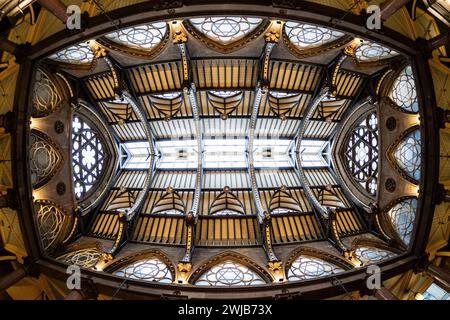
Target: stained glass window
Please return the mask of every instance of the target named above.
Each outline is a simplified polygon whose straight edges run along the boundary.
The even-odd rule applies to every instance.
[[[223,44],[227,44],[243,38],[257,28],[261,24],[262,20],[261,18],[242,17],[230,16],[225,16],[223,17],[217,17],[195,18],[189,19],[190,24],[198,31],[202,33],[209,38]]]
[[[355,55],[358,61],[365,62],[370,62],[377,61],[393,57],[399,55],[397,52],[388,48],[372,42],[367,41],[363,41],[363,42],[356,50]]]
[[[164,22],[156,22],[158,23],[146,24],[124,29],[118,31],[107,34],[105,37],[115,42],[139,49],[150,50],[157,46],[164,38],[167,32],[167,24]]]
[[[340,38],[344,36],[344,33],[313,25],[294,22],[286,22],[285,27],[285,31],[290,41],[300,49],[307,49],[317,47],[331,42]]]
[[[355,254],[356,258],[362,262],[364,266],[365,265],[376,263],[377,263],[394,256],[392,252],[374,247],[370,247],[360,246],[362,247],[358,247],[355,251]]]
[[[257,285],[261,285],[267,283],[258,274],[251,270],[247,267],[233,261],[229,260],[214,266],[210,269],[201,275],[194,285],[205,286],[240,286]]]
[[[416,86],[411,66],[407,66],[401,73],[394,83],[393,89],[391,94],[391,98],[397,105],[405,110],[410,112],[417,113],[419,109],[418,101],[417,96]]]
[[[417,199],[413,198],[403,201],[397,204],[388,211],[388,215],[391,221],[394,228],[398,234],[405,244],[409,244],[411,239],[417,206]]]
[[[288,281],[296,281],[300,280],[311,279],[320,277],[329,276],[339,273],[344,272],[344,269],[337,266],[321,259],[312,256],[302,255],[297,258],[291,265],[288,272]]]
[[[420,130],[418,129],[409,134],[401,141],[397,147],[394,152],[394,156],[400,168],[411,178],[417,181],[420,179],[421,163],[421,137]]]
[[[67,63],[76,64],[91,64],[94,58],[94,54],[87,43],[80,43],[70,47],[58,52],[55,54],[49,57],[50,59]]]
[[[345,154],[345,163],[353,178],[371,195],[375,195],[377,190],[378,162],[378,122],[376,113],[371,113],[353,130],[347,142]]]
[[[127,278],[147,281],[152,282],[171,283],[173,279],[172,273],[164,262],[157,258],[150,258],[135,262],[118,271],[114,272],[115,275]]]
[[[79,116],[74,116],[72,126],[72,153],[75,194],[77,199],[82,198],[95,184],[103,170],[105,155],[103,145],[96,132],[84,121]]]

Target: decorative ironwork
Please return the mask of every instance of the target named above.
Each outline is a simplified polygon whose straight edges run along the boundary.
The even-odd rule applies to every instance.
[[[105,39],[106,38],[116,43],[128,46],[132,48],[140,49],[146,51],[150,51],[156,48],[163,40],[168,32],[168,28],[166,22],[155,22],[157,23],[146,24],[123,29],[105,35]]]
[[[285,30],[286,34],[291,42],[301,49],[311,48],[318,47],[336,40],[344,36],[344,33],[326,28],[313,25],[294,22],[289,21],[285,23]]]
[[[319,54],[323,52],[341,47],[352,41],[353,38],[341,32],[318,26],[307,24],[289,21],[284,24],[283,35],[284,41],[288,49],[294,54],[300,57],[304,57]]]
[[[165,195],[164,193],[161,198],[157,201],[152,209],[153,214],[159,213],[157,214],[178,215],[184,215],[186,211],[186,207],[183,201],[179,195],[171,186],[166,189]]]
[[[56,121],[55,121],[54,125],[54,129],[56,133],[61,134],[64,132],[65,127],[63,122],[58,120]]]
[[[354,252],[354,253],[357,258],[363,265],[367,265],[380,262],[394,256],[395,254],[389,251],[374,247],[359,246]]]
[[[385,183],[385,187],[387,191],[393,193],[395,191],[396,187],[396,181],[392,178],[388,178]]]
[[[421,172],[421,134],[419,129],[415,129],[414,131],[408,133],[398,144],[393,150],[388,151],[389,156],[394,158],[395,162],[406,178],[412,182],[416,183],[420,180]]]
[[[300,94],[296,94],[279,92],[271,92],[268,96],[268,102],[271,109],[281,120],[286,120],[287,116],[291,111],[293,109],[298,106],[301,96]]]
[[[74,265],[85,268],[89,269],[93,269],[95,266],[103,256],[102,252],[95,248],[88,248],[84,249],[76,250],[72,252],[65,254],[59,257],[58,260],[64,261],[66,263],[70,265]]]
[[[375,195],[377,190],[378,166],[378,159],[379,155],[378,146],[378,122],[376,113],[374,112],[369,115],[353,130],[346,143],[345,158],[345,163],[354,180],[358,182],[370,195]]]
[[[376,43],[368,41],[364,41],[355,49],[355,56],[358,62],[374,62],[387,59],[392,58],[399,55],[396,51],[380,45]]]
[[[127,212],[130,208],[134,206],[137,196],[140,192],[136,191],[125,190],[121,192],[118,195],[111,199],[110,200],[105,206],[106,210],[108,211],[112,211]]]
[[[195,37],[210,47],[221,52],[230,52],[239,48],[263,33],[269,25],[270,21],[252,17],[224,16],[217,17],[207,17],[193,18],[183,21],[184,25],[189,32]]]
[[[103,144],[98,135],[88,124],[77,115],[75,115],[72,124],[72,151],[73,169],[75,194],[77,199],[81,199],[95,184],[103,171],[104,162],[106,156]]]
[[[331,276],[345,271],[344,269],[326,261],[322,259],[315,257],[304,255],[300,255],[290,266],[287,276],[289,281],[295,281],[318,278],[320,277]]]
[[[243,38],[257,28],[262,22],[261,18],[244,17],[228,16],[222,17],[206,17],[189,19],[189,23],[193,26],[200,32],[209,38],[223,44],[227,44]]]
[[[59,182],[56,187],[56,191],[58,195],[64,195],[66,191],[66,184],[63,182]]]
[[[292,196],[284,185],[280,189],[273,194],[270,200],[269,209],[271,214],[280,214],[298,212],[302,212],[300,205]]]
[[[230,187],[226,186],[221,194],[219,194],[211,205],[209,209],[209,215],[228,215],[245,214],[244,207],[242,203],[231,191]]]
[[[395,130],[397,126],[397,122],[395,118],[393,117],[389,117],[386,121],[386,126],[389,131],[391,131]]]
[[[207,98],[209,103],[213,108],[215,110],[220,114],[222,119],[226,120],[231,113],[234,112],[242,100],[243,94],[241,91],[207,91]]]
[[[51,179],[62,164],[62,156],[56,145],[50,141],[50,138],[42,132],[32,129],[30,137],[30,158],[31,180],[34,188],[38,188],[44,185]]]
[[[417,113],[419,109],[416,86],[411,66],[407,66],[400,74],[394,83],[390,97],[396,104],[397,106],[401,108],[407,112],[413,113]]]
[[[246,266],[240,264],[231,260],[227,260],[214,266],[205,272],[199,277],[195,283],[195,285],[202,286],[240,286],[259,285],[266,284],[262,277],[252,270]]]
[[[169,283],[173,282],[173,276],[169,268],[164,262],[157,258],[153,257],[137,261],[125,267],[118,271],[114,272],[114,276],[115,275],[127,278],[140,280],[152,282]]]
[[[39,232],[44,249],[47,250],[55,245],[63,230],[66,222],[69,218],[62,209],[58,207],[54,204],[48,201],[39,200],[35,202],[35,210],[37,217],[37,223]]]
[[[404,243],[407,245],[410,243],[411,238],[415,220],[417,205],[417,198],[411,198],[402,201],[396,204],[387,212],[387,216],[388,216],[395,230]]]
[[[56,85],[46,72],[40,69],[37,69],[36,74],[33,90],[32,107],[32,116],[35,118],[48,116],[50,114],[54,112],[63,100],[62,95],[60,94]]]
[[[164,116],[166,121],[168,121],[174,117],[180,110],[184,100],[182,93],[166,93],[168,94],[152,95],[150,96],[150,100],[151,106],[157,110],[161,114]]]
[[[70,64],[83,65],[92,65],[94,58],[94,54],[91,49],[88,43],[79,43],[79,44],[69,47],[54,54],[48,58],[57,62],[61,62]]]

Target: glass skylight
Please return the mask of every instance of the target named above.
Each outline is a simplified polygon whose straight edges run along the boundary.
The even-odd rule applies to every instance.
[[[124,168],[143,169],[148,169],[150,164],[150,146],[148,142],[127,142],[122,145],[125,149],[129,155],[123,166]]]
[[[193,169],[197,168],[198,163],[197,146],[197,140],[169,140],[167,141],[157,141],[157,148],[160,154],[160,159],[158,163],[158,169]]]
[[[203,139],[203,165],[205,169],[243,169],[247,168],[247,139],[239,138],[241,139]],[[165,140],[156,142],[156,148],[159,155],[157,166],[160,169],[196,169],[198,165],[197,140]],[[254,147],[253,151],[255,168],[290,168],[294,166],[294,158],[292,154],[294,140],[271,139],[258,139],[254,141]],[[309,140],[303,140],[301,146],[302,167],[320,167],[329,165],[328,160],[329,145],[327,141]],[[126,168],[142,169],[150,167],[150,148],[148,142],[129,142],[122,145],[127,152],[128,156],[122,167]]]
[[[300,148],[302,164],[302,167],[316,167],[329,166],[329,141],[311,140],[302,140]]]

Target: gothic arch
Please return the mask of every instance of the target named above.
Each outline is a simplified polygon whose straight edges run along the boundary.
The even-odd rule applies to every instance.
[[[198,268],[191,274],[188,280],[189,283],[193,284],[206,272],[213,267],[221,263],[229,260],[242,265],[248,268],[252,271],[255,272],[267,283],[274,281],[274,280],[270,273],[258,264],[249,258],[241,254],[231,251],[226,251],[211,258],[206,261],[202,262]]]
[[[401,133],[400,135],[390,146],[387,151],[387,157],[392,167],[395,168],[399,175],[408,181],[414,184],[419,184],[421,175],[422,157],[421,135],[420,126],[414,126]],[[403,142],[405,143],[400,151],[399,146],[400,148]],[[408,141],[404,140],[408,139]]]
[[[134,264],[147,259],[155,258],[159,260],[164,263],[170,273],[172,282],[176,279],[176,268],[172,262],[161,250],[157,249],[149,249],[142,251],[120,258],[113,261],[104,268],[104,271],[108,273],[114,273],[119,271]]]

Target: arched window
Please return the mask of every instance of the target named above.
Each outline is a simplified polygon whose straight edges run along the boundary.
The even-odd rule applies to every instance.
[[[260,25],[263,20],[260,18],[245,17],[227,16],[222,17],[206,17],[189,19],[189,23],[199,32],[203,34],[207,37],[222,44],[228,44],[241,39],[255,30]]]
[[[326,28],[313,25],[294,22],[289,21],[285,23],[285,32],[287,36],[291,43],[292,43],[300,49],[308,49],[318,47],[323,45],[334,41],[344,36],[344,33]]]
[[[81,118],[77,115],[75,115],[72,124],[72,153],[73,169],[75,192],[76,198],[80,199],[94,186],[102,172],[104,167],[105,153],[103,145],[97,133]]]
[[[205,272],[199,277],[195,283],[195,285],[204,286],[239,286],[260,285],[266,283],[261,276],[247,267],[231,260],[227,260],[214,266]]]
[[[122,29],[105,35],[106,38],[114,42],[128,46],[134,48],[146,50],[150,50],[154,49],[157,45],[161,43],[165,36],[168,30],[166,22],[158,22],[156,23],[146,24],[133,27],[129,28]]]
[[[296,281],[334,275],[346,271],[339,267],[324,260],[319,258],[306,255],[301,255],[292,263],[288,271],[287,277],[289,281]]]
[[[404,243],[408,245],[410,242],[414,224],[415,220],[415,216],[417,207],[417,198],[410,198],[394,205],[387,213],[394,228]]]
[[[116,275],[127,278],[140,280],[152,282],[169,283],[173,282],[173,277],[172,273],[164,262],[157,258],[153,257],[137,261],[113,273]]]
[[[420,181],[421,163],[421,134],[419,129],[418,129],[405,136],[405,137],[397,146],[394,151],[394,157],[398,165],[403,172],[410,178],[416,181]]]
[[[380,262],[384,260],[394,256],[392,252],[374,247],[359,246],[355,251],[355,255],[359,261],[360,260],[363,264],[363,265],[367,265]]]
[[[378,147],[378,122],[376,113],[374,112],[369,115],[355,128],[353,130],[347,140],[345,152],[345,163],[347,168],[355,181],[357,181],[370,195],[375,195],[377,190],[378,164],[378,158],[379,154]]]
[[[32,111],[32,116],[35,118],[47,116],[55,111],[60,104],[63,100],[63,98],[57,87],[55,82],[47,73],[47,72],[41,69],[37,69],[36,74],[33,90],[33,98],[32,102],[33,106]]]
[[[397,52],[386,47],[380,45],[376,43],[367,41],[363,41],[363,43],[356,49],[355,53],[356,59],[360,62],[370,62],[379,61],[385,59],[391,58],[399,55]]]
[[[58,207],[54,204],[47,201],[41,200],[35,201],[35,208],[37,216],[38,227],[44,249],[46,250],[53,246],[57,244],[57,241],[61,234],[66,223],[70,218],[70,216],[65,214],[62,209]]]
[[[82,65],[87,64],[91,64],[94,58],[94,55],[91,49],[87,43],[80,43],[70,47],[58,52],[55,54],[49,57],[52,60],[66,63],[75,64],[80,64]]]
[[[411,66],[407,66],[400,74],[394,83],[390,98],[401,108],[408,112],[417,113],[419,109],[418,101],[417,96],[416,86]]]

